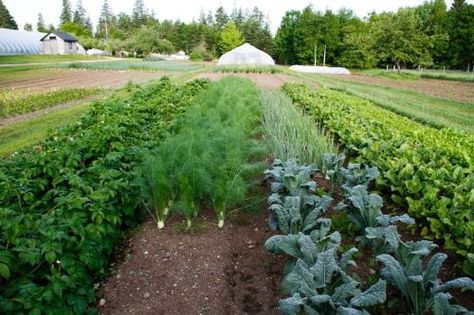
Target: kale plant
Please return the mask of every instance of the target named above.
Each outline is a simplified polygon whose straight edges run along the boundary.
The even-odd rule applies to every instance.
[[[349,163],[347,168],[342,167],[340,169],[344,182],[343,187],[353,188],[358,185],[363,185],[367,186],[371,181],[375,179],[380,175],[378,169],[375,167],[370,167],[365,164],[363,168],[361,164],[355,164]]]
[[[399,260],[388,254],[378,255],[376,259],[384,265],[381,271],[382,276],[404,296],[412,314],[417,315],[427,314],[431,312],[441,315],[456,314],[463,314],[468,313],[466,309],[458,305],[449,304],[452,297],[448,292],[450,289],[474,290],[474,281],[468,277],[459,278],[443,283],[438,278],[439,272],[448,255],[441,253],[433,255],[424,270],[422,258],[430,250],[425,246],[418,245],[415,251],[399,251],[400,258]]]

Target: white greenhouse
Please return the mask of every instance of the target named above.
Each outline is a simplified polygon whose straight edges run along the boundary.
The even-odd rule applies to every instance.
[[[247,43],[244,44],[222,55],[218,61],[218,66],[223,66],[240,65],[244,66],[249,65],[266,65],[268,66],[275,65],[273,58],[268,54]]]
[[[42,54],[42,43],[40,40],[47,34],[38,32],[32,32],[15,30],[0,28],[0,55],[23,55]]]

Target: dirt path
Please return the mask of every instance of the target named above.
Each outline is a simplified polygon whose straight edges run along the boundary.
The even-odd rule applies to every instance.
[[[265,251],[263,243],[272,234],[266,226],[266,218],[260,215],[246,215],[227,220],[225,227],[221,231],[216,227],[214,215],[207,215],[199,222],[194,223],[204,228],[194,234],[177,231],[176,226],[179,222],[176,218],[168,222],[164,230],[158,231],[153,222],[147,222],[140,229],[125,245],[126,259],[117,266],[115,274],[105,281],[101,290],[104,306],[99,306],[100,314],[271,314],[278,314],[276,309],[279,298],[279,285],[281,281],[282,259]]]
[[[14,78],[10,80],[5,79],[0,82],[0,88],[13,89],[20,89],[37,90],[67,88],[91,88],[95,87],[108,88],[116,88],[121,87],[130,81],[136,83],[147,81],[163,75],[157,72],[133,71],[111,71],[95,70],[73,69],[52,69],[45,72],[40,76],[20,78]]]
[[[409,89],[417,91],[426,95],[440,97],[461,102],[474,103],[474,83],[470,82],[453,81],[445,80],[424,79],[414,80],[394,80],[363,75],[349,75],[345,76],[337,76],[338,79],[346,81],[352,81],[369,84],[387,86],[396,88]]]
[[[213,81],[217,81],[227,76],[236,76],[250,79],[253,82],[260,88],[269,89],[279,89],[284,83],[289,82],[297,82],[302,81],[298,79],[285,74],[264,74],[242,73],[225,73],[211,72],[209,73],[204,73],[200,74],[195,78],[207,78]]]

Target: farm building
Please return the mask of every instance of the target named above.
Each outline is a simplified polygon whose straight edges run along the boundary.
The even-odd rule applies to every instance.
[[[38,32],[31,32],[15,30],[0,28],[0,55],[25,55],[38,54],[42,53],[42,46],[41,39],[47,34]]]
[[[222,55],[218,62],[218,66],[239,65],[276,65],[272,57],[266,53],[247,43],[244,44]]]
[[[44,54],[51,54],[53,55],[58,54],[62,55],[67,54],[85,54],[85,50],[78,42],[76,38],[66,33],[58,31],[47,34],[41,39]]]

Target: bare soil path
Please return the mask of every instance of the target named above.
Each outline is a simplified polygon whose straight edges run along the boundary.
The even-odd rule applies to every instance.
[[[285,83],[298,82],[302,81],[297,78],[284,74],[265,74],[243,73],[227,73],[212,72],[208,73],[204,73],[200,74],[195,78],[207,78],[213,81],[217,81],[227,76],[236,76],[250,79],[253,82],[260,88],[269,89],[278,89]]]
[[[72,88],[118,88],[123,86],[129,82],[139,83],[160,77],[162,74],[156,72],[134,71],[111,71],[95,70],[73,69],[52,69],[48,71],[42,71],[40,76],[36,76],[30,77],[26,72],[24,78],[3,79],[0,83],[0,88],[16,89],[42,90],[47,89]]]
[[[117,264],[115,273],[104,282],[101,290],[102,306],[98,306],[101,314],[220,314],[278,314],[276,309],[280,296],[279,289],[283,258],[266,252],[263,244],[272,234],[266,225],[266,218],[262,215],[242,215],[227,219],[225,228],[221,229],[216,228],[214,214],[209,214],[193,224],[201,226],[202,230],[192,234],[175,229],[180,219],[174,218],[170,220],[164,230],[159,231],[151,220],[145,223],[134,236],[125,243],[122,249],[125,253],[125,260]]]
[[[414,90],[429,96],[434,96],[461,102],[474,103],[474,82],[468,82],[444,80],[427,79],[409,80],[395,80],[369,76],[365,75],[348,75],[344,76],[340,75],[338,79],[346,81],[353,81],[366,84],[387,86],[390,87]]]

